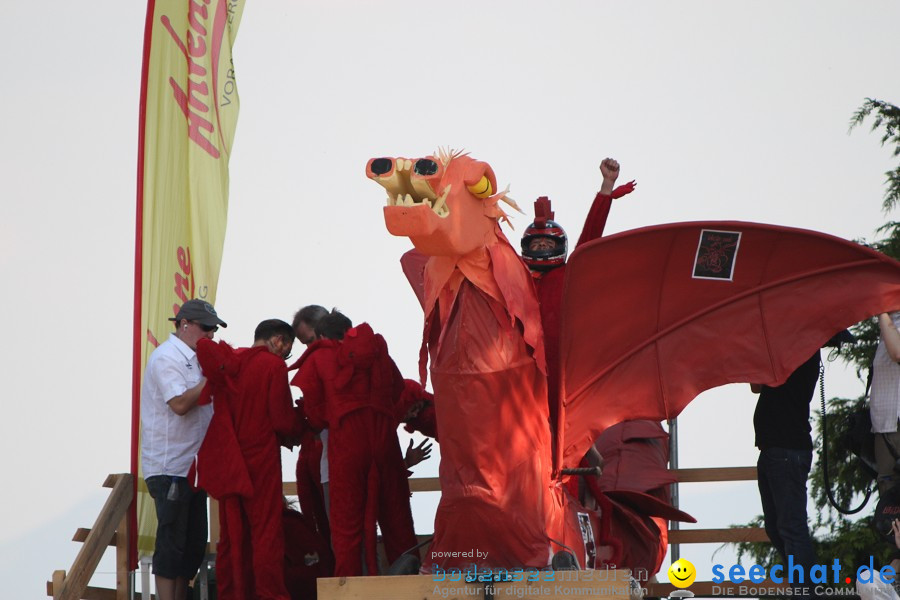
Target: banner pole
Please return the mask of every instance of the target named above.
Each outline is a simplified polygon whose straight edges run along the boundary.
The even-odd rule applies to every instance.
[[[129,508],[128,523],[131,533],[129,540],[128,563],[131,569],[137,568],[137,540],[138,536],[137,519],[138,477],[139,479],[140,426],[141,356],[144,336],[142,329],[143,247],[144,163],[146,109],[150,48],[155,0],[148,0],[145,26],[140,87],[137,165],[135,235],[134,290],[133,304],[132,387],[131,449],[130,468],[134,483],[132,502]]]

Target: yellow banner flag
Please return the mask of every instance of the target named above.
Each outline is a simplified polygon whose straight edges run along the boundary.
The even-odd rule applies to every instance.
[[[185,300],[198,297],[214,304],[224,242],[229,188],[228,165],[238,114],[239,102],[231,51],[243,10],[244,0],[149,0],[145,32],[140,113],[135,274],[135,299],[131,469],[140,477],[140,394],[142,373],[149,355],[172,331],[171,319]],[[132,531],[137,531],[136,548],[141,555],[152,554],[156,525],[154,505],[142,478],[138,480]],[[134,551],[130,563],[136,564]]]

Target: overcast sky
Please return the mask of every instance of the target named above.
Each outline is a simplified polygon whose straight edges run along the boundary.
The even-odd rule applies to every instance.
[[[424,156],[440,146],[463,148],[492,165],[499,181],[528,212],[537,195],[550,195],[559,222],[576,238],[601,180],[597,166],[608,155],[622,162],[622,181],[638,179],[638,191],[614,204],[606,233],[679,220],[734,219],[803,227],[850,238],[871,237],[886,217],[879,211],[885,171],[893,164],[888,152],[863,128],[848,135],[848,118],[867,96],[900,103],[900,55],[896,48],[897,2],[531,2],[269,1],[247,3],[234,51],[242,105],[231,163],[231,203],[216,307],[230,325],[224,339],[245,346],[260,319],[291,316],[303,304],[336,306],[384,334],[403,373],[415,376],[422,313],[402,275],[397,260],[410,244],[385,232],[381,211],[385,194],[363,175],[367,158],[385,155]],[[0,578],[9,597],[40,598],[53,569],[69,569],[80,545],[68,541],[77,527],[90,527],[107,494],[100,486],[107,474],[128,470],[135,183],[139,84],[145,8],[142,2],[0,2],[0,170],[4,174],[0,224],[0,311],[5,317],[0,363],[0,447],[6,480],[0,517]],[[742,386],[730,386],[699,397],[680,418],[682,467],[755,465],[751,417],[755,398]],[[744,522],[761,512],[754,483],[683,486],[681,505],[707,528]],[[731,563],[733,552],[704,546],[681,549],[706,579],[712,563]],[[836,366],[829,366],[829,395],[859,395],[863,386]],[[432,531],[426,498],[415,503],[418,532]],[[515,241],[530,219],[516,215],[510,238]],[[100,575],[94,583],[112,587],[112,575]],[[436,459],[418,474],[435,475]]]

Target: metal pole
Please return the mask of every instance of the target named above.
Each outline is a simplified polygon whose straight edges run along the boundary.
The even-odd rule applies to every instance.
[[[199,572],[200,600],[209,600],[209,595],[208,578],[210,559],[208,554],[202,562]]]
[[[150,576],[151,574],[150,567],[151,569],[152,558],[149,556],[144,556],[140,558],[141,578],[142,585],[141,588],[141,596],[142,600],[151,598],[151,589],[150,584],[151,580]]]
[[[672,419],[668,421],[669,437],[669,465],[671,470],[678,469],[678,444],[677,419]],[[671,494],[672,504],[677,510],[679,507],[679,485],[677,481],[671,484]],[[672,563],[680,559],[680,544],[675,543],[670,545]],[[670,530],[678,530],[681,524],[677,521],[671,521],[669,525]]]

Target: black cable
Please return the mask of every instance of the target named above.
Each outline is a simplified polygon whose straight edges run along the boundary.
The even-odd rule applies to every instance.
[[[822,445],[823,479],[824,487],[830,504],[839,512],[846,515],[851,515],[860,512],[867,504],[871,496],[873,489],[871,485],[866,489],[865,496],[860,505],[854,509],[845,509],[839,505],[833,495],[828,472],[827,445],[826,406],[824,384],[824,362],[820,362],[819,375],[819,386],[821,406],[822,422]]]

